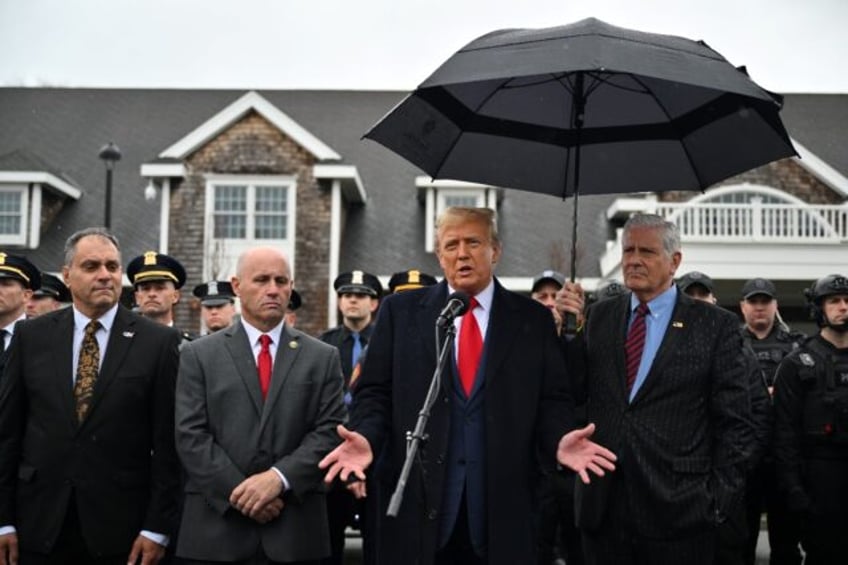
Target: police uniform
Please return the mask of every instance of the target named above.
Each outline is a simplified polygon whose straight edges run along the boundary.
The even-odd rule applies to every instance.
[[[800,564],[801,556],[798,545],[800,535],[797,524],[791,515],[777,483],[776,471],[770,448],[749,481],[746,496],[749,537],[746,555],[753,560],[758,536],[761,511],[765,510],[767,515],[768,535],[772,564]],[[744,343],[752,352],[760,368],[764,382],[770,390],[774,385],[776,372],[782,360],[798,348],[805,338],[804,334],[782,328],[776,320],[770,332],[765,338],[760,339],[743,324],[740,329]],[[757,295],[764,295],[774,300],[777,296],[776,287],[770,280],[755,277],[744,284],[741,291],[741,299],[746,300]]]
[[[49,273],[41,273],[41,287],[33,291],[33,298],[37,299],[49,297],[54,299],[61,303],[67,303],[72,301],[69,289],[61,279]]]
[[[134,287],[144,282],[163,281],[171,281],[176,289],[180,289],[186,282],[186,272],[181,263],[168,255],[152,251],[148,251],[136,257],[127,265],[126,272],[128,278]],[[180,330],[183,344],[194,339],[193,335],[188,332]]]
[[[331,556],[321,561],[325,565],[342,565],[344,554],[344,531],[349,524],[360,525],[355,522],[362,511],[363,503],[357,503],[344,486],[336,482],[327,494],[327,504],[331,546]],[[355,364],[353,359],[354,345],[353,332],[344,323],[321,334],[318,339],[338,348],[345,382],[344,393],[346,406],[350,405],[351,395],[349,388],[350,378]],[[382,285],[376,276],[359,270],[340,274],[334,282],[334,288],[338,295],[349,293],[362,294],[379,299],[382,294]],[[362,350],[366,348],[373,329],[373,317],[372,322],[358,333]]]
[[[699,271],[691,271],[681,276],[677,283],[678,288],[685,293],[691,286],[701,286],[709,294],[714,294],[714,282],[709,276]]]
[[[361,294],[380,299],[383,290],[382,285],[377,277],[369,273],[357,270],[339,275],[334,282],[334,287],[338,295],[349,293]],[[352,331],[342,324],[319,335],[319,339],[338,348],[340,353],[342,370],[345,380],[345,389],[347,393],[354,362],[352,358],[354,342]],[[363,348],[368,344],[373,328],[373,318],[371,323],[360,332],[360,340]]]
[[[797,348],[806,336],[802,333],[788,330],[775,323],[770,333],[764,339],[758,339],[756,335],[743,325],[742,329],[743,339],[753,350],[762,370],[767,386],[772,387],[774,383],[774,379],[777,368],[784,357]],[[757,295],[763,295],[776,300],[776,289],[773,283],[767,279],[755,278],[746,282],[742,289],[742,299],[746,300]]]
[[[775,433],[774,448],[779,484],[791,511],[798,514],[802,525],[801,540],[808,564],[845,562],[848,545],[843,541],[848,528],[848,349],[838,349],[828,341],[817,335],[808,339],[795,351],[789,354],[779,368],[775,388]]]
[[[214,280],[195,286],[192,292],[194,296],[198,298],[202,306],[220,306],[228,303],[234,304],[236,295],[233,290],[230,282]]]
[[[35,291],[39,289],[42,283],[41,272],[29,260],[22,256],[0,252],[0,278],[16,280],[26,289]],[[20,307],[20,316],[14,320],[10,320],[8,324],[0,329],[0,379],[6,362],[8,347],[11,341],[15,324],[24,318],[25,302]]]
[[[229,281],[217,280],[213,280],[200,284],[193,288],[192,294],[200,300],[201,306],[206,307],[213,307],[222,306],[226,304],[234,304],[236,296]]]
[[[301,295],[294,289],[292,289],[289,303],[286,309],[290,311],[295,311],[299,309],[302,305],[303,301]]]

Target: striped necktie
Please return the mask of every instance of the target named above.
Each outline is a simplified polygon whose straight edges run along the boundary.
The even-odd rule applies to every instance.
[[[640,302],[635,311],[633,320],[627,335],[625,344],[626,366],[626,390],[629,397],[636,379],[641,360],[645,342],[646,334],[646,326],[645,317],[650,311],[646,303]]]

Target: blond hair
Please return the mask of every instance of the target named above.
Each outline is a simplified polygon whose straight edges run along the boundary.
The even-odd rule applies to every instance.
[[[500,242],[498,233],[497,224],[496,213],[489,208],[477,207],[468,207],[452,206],[445,209],[438,217],[436,223],[435,248],[439,249],[439,237],[443,230],[449,227],[469,223],[480,223],[487,226],[489,239],[493,246],[499,246]]]

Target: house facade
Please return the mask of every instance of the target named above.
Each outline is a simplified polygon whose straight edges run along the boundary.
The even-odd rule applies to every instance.
[[[177,313],[177,325],[192,332],[199,330],[199,306],[191,297],[191,287],[213,278],[227,278],[234,273],[236,256],[249,245],[274,245],[286,250],[292,261],[296,286],[305,300],[297,325],[312,335],[336,323],[336,303],[331,281],[341,272],[360,268],[386,280],[395,272],[415,267],[438,276],[438,264],[432,252],[433,222],[440,210],[451,204],[489,206],[497,211],[505,249],[496,274],[508,288],[528,292],[534,274],[549,267],[568,272],[573,202],[505,188],[431,179],[396,155],[361,136],[403,97],[401,92],[0,88],[0,249],[27,255],[44,271],[59,272],[65,238],[79,228],[104,224],[105,168],[97,153],[110,140],[119,146],[122,154],[113,171],[112,230],[121,241],[125,265],[134,256],[153,249],[177,257],[187,269],[188,279]],[[801,158],[785,159],[728,179],[705,192],[585,196],[580,199],[576,276],[590,290],[603,278],[620,278],[620,228],[632,212],[653,211],[679,223],[684,239],[684,259],[680,273],[699,269],[717,280],[720,303],[733,308],[743,281],[758,275],[773,279],[779,288],[783,317],[802,325],[806,319],[801,291],[817,277],[848,270],[848,95],[787,95],[783,117]]]

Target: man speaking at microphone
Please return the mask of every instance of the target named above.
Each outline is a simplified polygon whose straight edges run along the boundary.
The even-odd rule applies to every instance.
[[[440,315],[450,317],[456,331],[451,353],[426,430],[427,437],[409,477],[397,517],[387,517],[382,507],[377,564],[384,565],[403,563],[427,565],[479,564],[506,565],[535,562],[536,491],[542,468],[560,464],[575,469],[586,482],[590,472],[600,475],[614,468],[614,454],[589,440],[593,427],[570,431],[573,408],[564,361],[550,312],[536,302],[504,289],[492,274],[502,252],[493,211],[486,208],[446,208],[437,222],[436,253],[445,278],[437,285],[388,297],[381,308],[353,403],[348,427],[338,427],[343,442],[320,463],[329,482],[338,475],[345,481],[352,474],[362,479],[375,454],[386,448],[385,462],[373,471],[383,483],[395,484],[405,460],[407,431],[413,430],[436,367],[436,322]],[[448,298],[456,291],[470,296],[469,311],[460,314]],[[439,329],[440,343],[445,331]]]

